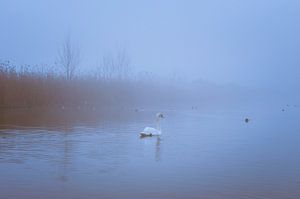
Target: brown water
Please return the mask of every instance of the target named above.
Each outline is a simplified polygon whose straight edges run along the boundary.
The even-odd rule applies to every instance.
[[[154,126],[153,117],[158,110],[147,110],[139,112],[133,112],[126,117],[115,120],[111,118],[92,122],[86,121],[48,127],[3,126],[0,135],[0,199],[37,199],[126,198],[300,198],[300,133],[299,110],[295,107],[283,112],[279,109],[267,110],[209,112],[203,113],[199,110],[164,111],[166,117],[162,124],[163,134],[160,138],[152,137],[140,139],[138,133],[146,126]],[[244,122],[245,115],[251,118],[249,123]]]

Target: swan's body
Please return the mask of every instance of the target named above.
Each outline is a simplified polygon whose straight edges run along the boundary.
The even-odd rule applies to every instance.
[[[157,125],[157,129],[152,127],[148,127],[144,128],[144,129],[140,134],[141,137],[150,136],[160,136],[162,134],[160,124],[160,119],[165,117],[163,115],[162,113],[157,113],[156,117],[158,118],[156,119]]]
[[[142,136],[157,136],[161,135],[161,131],[157,129],[151,127],[147,127],[139,134]]]

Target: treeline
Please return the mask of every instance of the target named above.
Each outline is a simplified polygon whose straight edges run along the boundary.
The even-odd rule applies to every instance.
[[[131,67],[131,63],[125,49],[121,49],[117,53],[102,57],[98,65],[93,72],[79,74],[81,57],[79,48],[72,44],[71,40],[67,38],[58,53],[58,58],[54,66],[44,65],[39,65],[31,66],[27,65],[17,66],[8,61],[0,62],[0,108],[13,108],[56,107],[61,109],[74,108],[97,109],[105,107],[119,107],[160,106],[167,106],[178,105],[184,103],[193,106],[197,105],[206,106],[209,104],[232,101],[232,97],[235,97],[237,89],[225,88],[221,88],[205,82],[195,82],[189,85],[185,84],[183,80],[173,79],[161,80],[151,73],[145,72],[134,75]]]
[[[64,73],[59,73],[49,66],[22,66],[18,67],[8,62],[4,62],[0,63],[0,108],[22,108],[45,107],[72,108],[95,108],[113,106],[113,107],[136,106],[142,105],[169,104],[178,99],[179,90],[176,90],[174,86],[170,85],[161,86],[159,83],[152,80],[144,74],[141,78],[134,78],[127,76],[127,72],[118,64],[109,62],[120,68],[114,69],[122,72],[112,72],[113,66],[108,64],[106,59],[100,71],[89,75],[81,76],[79,75],[70,77]]]

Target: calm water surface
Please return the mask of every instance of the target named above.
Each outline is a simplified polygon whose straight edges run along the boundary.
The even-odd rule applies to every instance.
[[[148,110],[131,114],[126,118],[115,121],[111,119],[96,122],[46,128],[20,127],[2,127],[0,134],[0,199],[44,199],[119,198],[300,198],[300,135],[299,108],[294,107],[284,112],[280,110],[224,111],[203,113],[199,110],[181,111],[164,110],[166,117],[162,123],[163,133],[162,137],[139,138],[138,133],[146,126],[154,126],[154,117],[156,110]],[[246,116],[252,118],[248,124],[243,121]]]

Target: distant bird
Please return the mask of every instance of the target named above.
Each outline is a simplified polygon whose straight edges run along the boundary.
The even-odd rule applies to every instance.
[[[251,120],[249,118],[245,118],[245,122],[247,123]]]
[[[157,127],[156,129],[151,127],[148,127],[144,128],[144,129],[140,134],[141,137],[152,136],[159,136],[163,133],[161,131],[160,120],[164,118],[164,115],[162,113],[157,113],[156,115],[156,119]]]

